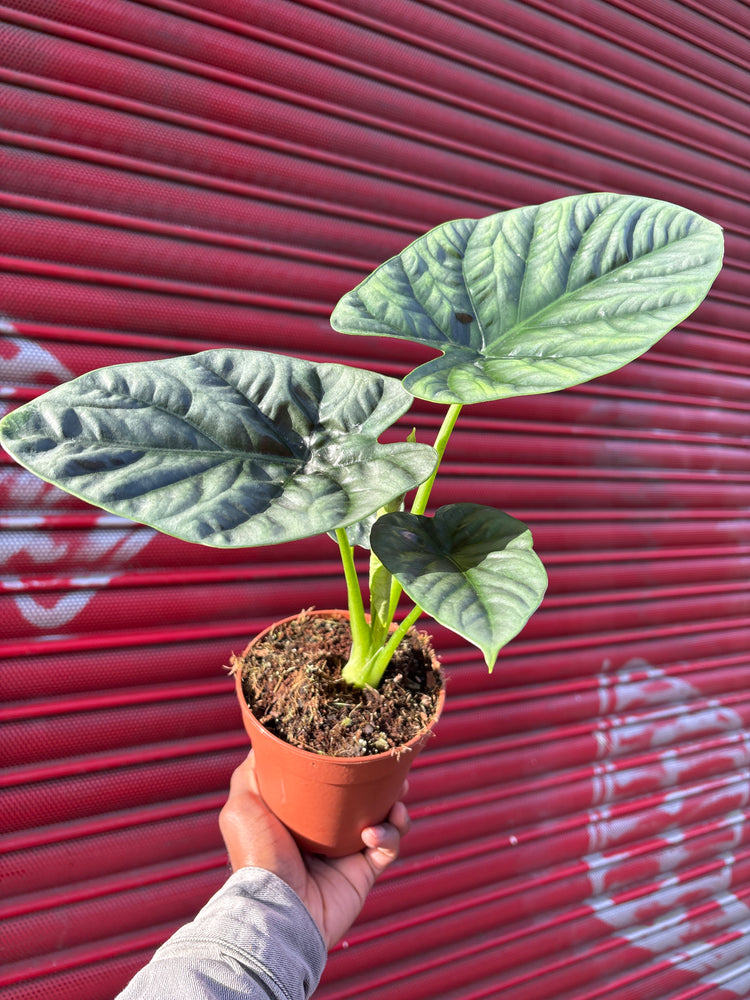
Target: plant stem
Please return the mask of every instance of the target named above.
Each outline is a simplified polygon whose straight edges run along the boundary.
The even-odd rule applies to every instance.
[[[371,626],[367,621],[360,587],[355,568],[353,552],[344,529],[337,529],[336,535],[340,548],[347,588],[352,638],[352,649],[350,657],[341,674],[344,680],[358,687],[370,686],[377,687],[394,653],[407,631],[423,612],[419,606],[414,607],[393,632],[388,635],[388,641],[382,646],[383,637],[393,622],[402,589],[396,580],[392,577],[387,620],[373,613]],[[411,510],[412,514],[422,515],[426,511],[432,488],[450,437],[462,408],[462,404],[452,404],[446,413],[433,446],[438,455],[438,461],[432,476],[419,487]]]
[[[430,478],[419,487],[411,509],[412,514],[420,515],[424,514],[428,504],[432,488],[436,478],[450,437],[463,407],[463,404],[452,404],[448,409],[445,415],[433,446],[438,455],[438,462]],[[393,578],[391,587],[389,617],[389,624],[393,620],[402,590],[401,585]]]
[[[336,536],[339,546],[347,590],[348,606],[352,636],[352,659],[366,657],[370,643],[370,629],[367,623],[363,600],[355,565],[353,550],[349,542],[345,529],[336,529]]]
[[[441,464],[450,437],[464,404],[451,404],[444,418],[433,446],[438,455],[438,463],[430,478],[419,487],[410,513],[420,515],[425,513],[432,488]]]
[[[369,666],[367,678],[367,685],[377,688],[397,648],[409,629],[423,613],[421,608],[415,605],[410,612],[390,635],[388,641]]]

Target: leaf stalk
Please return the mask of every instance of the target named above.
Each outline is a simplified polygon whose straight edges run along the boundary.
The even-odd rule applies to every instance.
[[[352,548],[343,529],[339,529],[336,534],[339,541],[346,580],[351,621],[352,647],[350,658],[342,672],[342,679],[358,687],[370,686],[377,687],[398,646],[411,626],[424,611],[417,604],[394,630],[390,632],[403,588],[372,554],[370,568],[371,614],[369,623],[364,612],[363,601],[354,564]],[[447,410],[433,446],[438,456],[437,464],[431,476],[419,487],[411,509],[413,514],[424,514],[449,440],[462,409],[462,404],[452,404]],[[375,587],[381,595],[388,584],[390,579],[390,593],[387,610],[383,606],[382,600],[375,600]]]

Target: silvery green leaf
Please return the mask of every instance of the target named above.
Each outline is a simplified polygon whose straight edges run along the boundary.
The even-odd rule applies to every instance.
[[[347,526],[345,530],[349,544],[353,547],[358,546],[370,550],[370,536],[372,527],[377,519],[385,513],[403,509],[404,501],[404,494],[390,501],[381,508],[373,512],[361,521]],[[333,541],[337,540],[335,530],[329,533]]]
[[[371,535],[372,549],[411,599],[438,622],[470,641],[481,649],[491,671],[500,649],[521,630],[542,601],[548,580],[543,566],[533,549],[530,531],[522,522],[494,508],[472,503],[462,503],[442,507],[431,517],[400,512],[383,516],[376,522]]]
[[[0,424],[0,439],[11,455],[36,475],[107,511],[142,522],[184,540],[222,547],[257,546],[301,538],[358,522],[428,478],[436,464],[434,449],[413,443],[379,444],[376,438],[408,409],[412,399],[397,380],[343,365],[314,363],[263,352],[222,349],[179,358],[120,365],[96,370],[55,388],[6,416]]]
[[[357,546],[370,549],[370,540],[369,542],[371,528],[378,516],[376,511],[367,516],[366,518],[353,524],[346,526],[345,530],[349,544],[353,547]],[[330,531],[329,534],[334,541],[337,541],[335,531]]]
[[[346,333],[386,335],[419,342],[443,353],[410,373],[403,383],[415,396],[441,403],[472,403],[518,395],[544,393],[569,387],[615,370],[641,355],[700,305],[722,265],[723,239],[720,227],[683,207],[642,197],[606,193],[577,195],[530,207],[514,209],[477,220],[462,219],[437,226],[373,272],[339,302],[330,320],[335,330]]]

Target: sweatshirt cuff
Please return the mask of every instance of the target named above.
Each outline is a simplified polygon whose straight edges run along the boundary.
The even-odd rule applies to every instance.
[[[268,984],[280,996],[308,998],[316,988],[325,965],[327,952],[317,925],[297,894],[279,877],[264,869],[247,867],[237,870],[198,914],[193,922],[180,929],[160,951],[165,954],[174,947],[182,950],[187,942],[199,939],[220,944],[228,959],[238,961],[254,971],[255,975],[269,980]],[[304,991],[300,994],[291,984],[299,984]]]

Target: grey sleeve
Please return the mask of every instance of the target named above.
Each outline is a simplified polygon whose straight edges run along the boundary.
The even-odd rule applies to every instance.
[[[316,987],[325,964],[326,950],[317,927],[299,898],[287,884],[267,870],[244,868],[237,871],[191,922],[178,930],[156,953],[116,1000],[307,1000]]]

